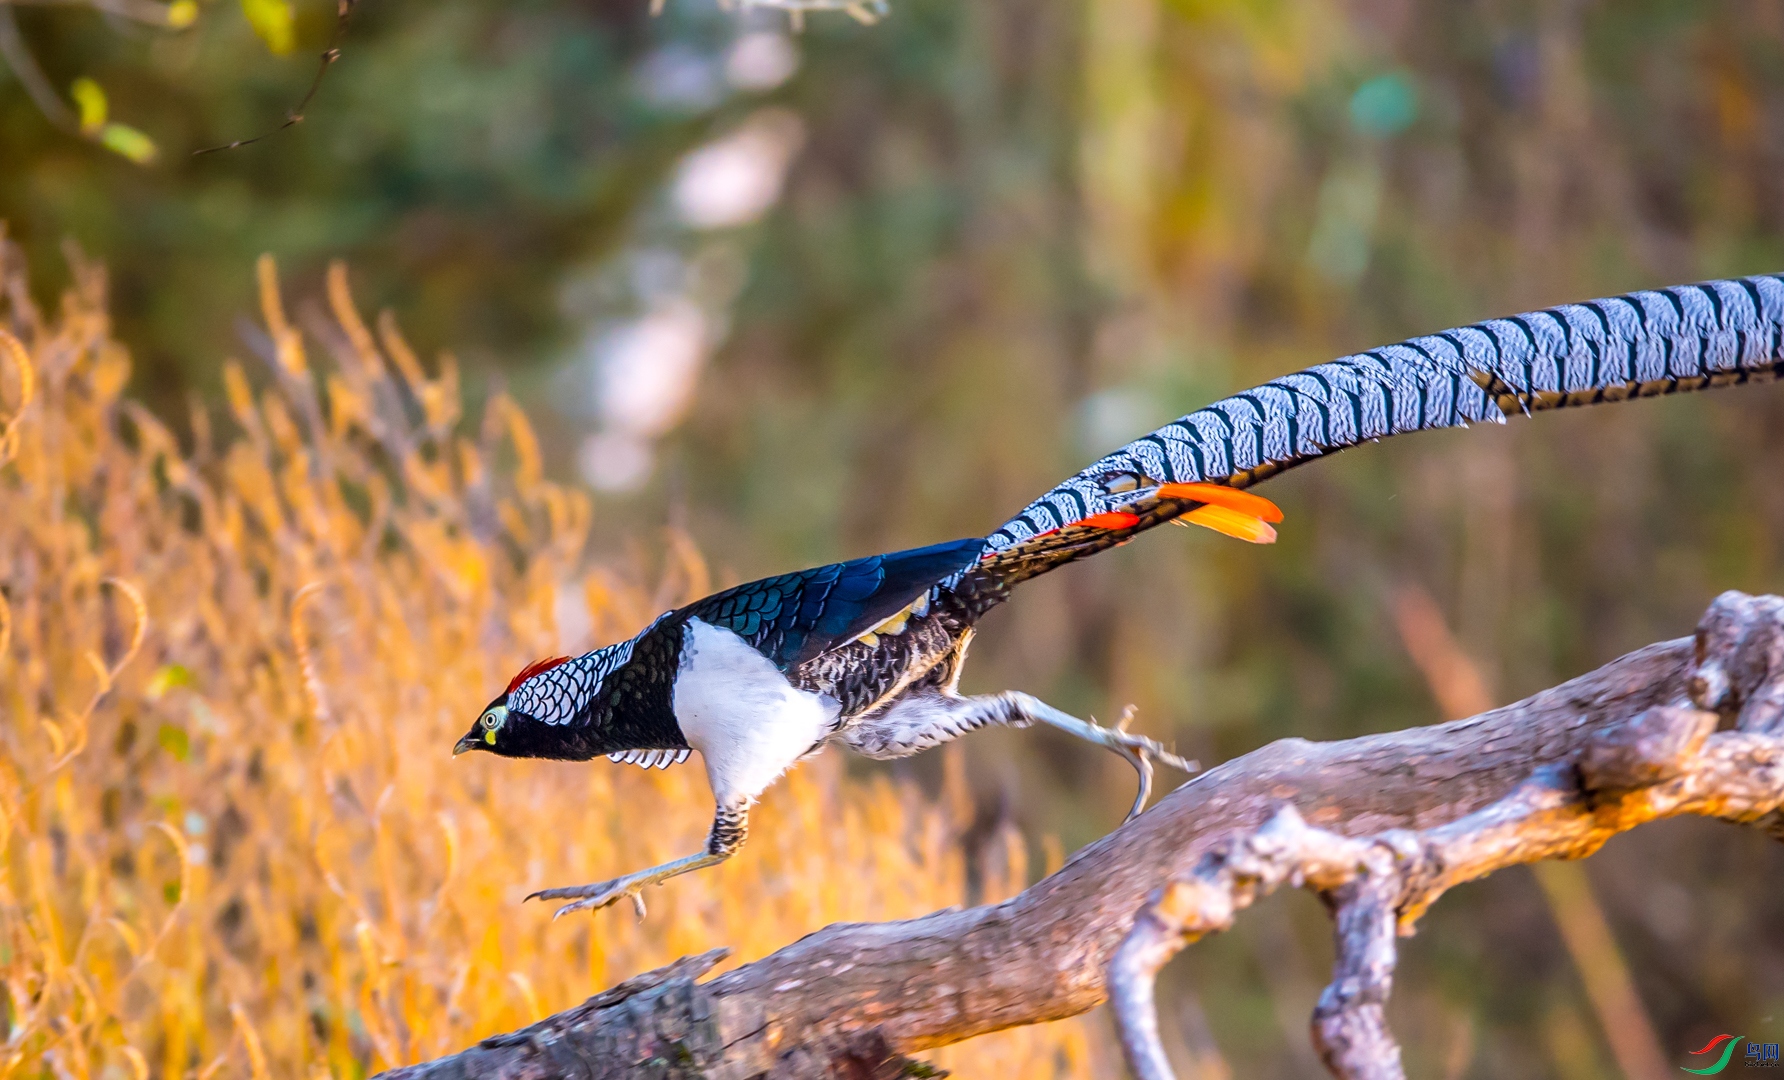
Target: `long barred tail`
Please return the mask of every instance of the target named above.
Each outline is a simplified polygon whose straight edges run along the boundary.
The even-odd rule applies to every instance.
[[[986,538],[980,566],[966,572],[968,591],[1007,585],[1118,543],[1198,506],[1196,502],[1151,497],[1162,483],[1209,482],[1243,488],[1299,464],[1369,440],[1421,430],[1504,422],[1508,415],[1776,379],[1784,374],[1784,275],[1767,275],[1645,291],[1493,320],[1337,359],[1226,398],[1136,440],[1062,483]],[[1135,517],[1121,528],[1087,528],[1077,523],[1110,513]]]

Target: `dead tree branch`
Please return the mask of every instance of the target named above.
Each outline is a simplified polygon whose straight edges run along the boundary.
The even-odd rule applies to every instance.
[[[1520,862],[1590,856],[1611,836],[1662,817],[1693,814],[1750,824],[1784,836],[1784,599],[1728,593],[1716,600],[1691,639],[1653,645],[1532,698],[1467,720],[1335,743],[1284,740],[1224,764],[1170,794],[1154,809],[1079,853],[1065,868],[1005,903],[888,924],[837,924],[701,985],[693,980],[719,959],[709,953],[629,981],[567,1012],[450,1057],[385,1074],[393,1080],[633,1076],[731,1078],[900,1075],[904,1055],[999,1029],[1074,1015],[1112,998],[1133,1071],[1146,1080],[1172,1075],[1157,1038],[1151,986],[1158,968],[1191,940],[1226,927],[1247,904],[1286,883],[1319,891],[1335,911],[1338,967],[1312,1018],[1315,1043],[1335,1076],[1399,1077],[1399,1050],[1383,1019],[1400,935],[1448,888]]]

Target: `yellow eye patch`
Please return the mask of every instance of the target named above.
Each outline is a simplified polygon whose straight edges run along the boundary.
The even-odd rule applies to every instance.
[[[493,745],[496,741],[497,736],[495,730],[491,729],[485,731],[484,740],[487,744]]]

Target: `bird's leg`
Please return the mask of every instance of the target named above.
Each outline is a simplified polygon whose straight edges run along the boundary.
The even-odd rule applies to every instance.
[[[1124,730],[1133,715],[1130,708],[1113,729],[1071,716],[1027,694],[1013,691],[993,695],[965,696],[933,691],[907,694],[883,710],[851,724],[836,736],[854,751],[879,759],[899,758],[939,745],[977,728],[993,725],[1024,727],[1040,721],[1122,755],[1139,774],[1139,792],[1127,819],[1138,815],[1150,796],[1154,759],[1190,774],[1199,771],[1199,765],[1170,753],[1156,741]]]
[[[607,881],[584,886],[549,889],[530,894],[525,900],[538,898],[550,900],[576,898],[576,902],[561,907],[554,915],[554,919],[575,911],[599,909],[630,897],[641,920],[646,913],[641,891],[646,886],[659,884],[673,877],[714,865],[727,859],[743,845],[748,833],[748,814],[747,803],[718,806],[705,850],[664,864]]]

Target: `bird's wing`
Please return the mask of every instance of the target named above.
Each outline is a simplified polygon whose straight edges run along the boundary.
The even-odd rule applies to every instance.
[[[1337,359],[1228,397],[1137,439],[1060,484],[987,537],[975,577],[1022,578],[1124,541],[1146,528],[1199,508],[1196,498],[1170,498],[1171,484],[1247,487],[1288,468],[1361,442],[1419,430],[1504,422],[1509,415],[1774,379],[1784,375],[1784,275],[1768,275],[1646,291],[1492,320]]]
[[[980,553],[984,540],[975,538],[868,557],[759,580],[717,593],[686,608],[687,614],[737,633],[784,671],[863,634],[897,614],[940,581],[968,566]]]

